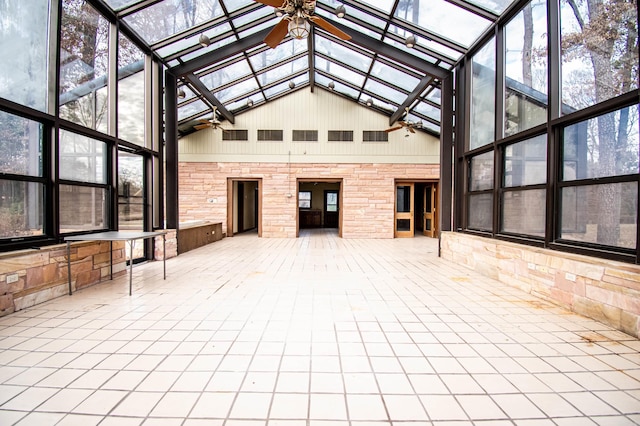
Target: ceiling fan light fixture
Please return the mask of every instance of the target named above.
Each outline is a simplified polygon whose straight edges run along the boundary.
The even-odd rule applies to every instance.
[[[274,12],[276,17],[282,17],[284,15],[284,11],[282,9],[278,8],[274,8]]]
[[[291,81],[290,81],[288,85],[290,89],[294,89],[295,87],[295,82]]]
[[[289,35],[293,38],[298,40],[308,38],[310,31],[310,25],[308,21],[304,17],[300,16],[294,16],[291,20],[288,25],[288,29]]]
[[[247,100],[247,105],[248,107],[252,107],[254,104],[253,100],[250,98],[248,99]]]
[[[185,99],[186,95],[185,91],[181,88],[179,88],[177,92],[177,97],[180,99]]]
[[[208,47],[211,43],[211,42],[208,36],[204,34],[201,34],[199,37],[199,44],[203,47]]]
[[[366,106],[371,107],[373,104],[374,103],[372,98],[368,98],[366,101]]]
[[[405,42],[406,47],[411,48],[415,47],[416,43],[416,39],[415,36],[411,35],[410,35],[406,37]]]
[[[340,5],[336,7],[335,12],[336,17],[341,18],[343,18],[346,14],[346,10],[344,6],[345,5]]]

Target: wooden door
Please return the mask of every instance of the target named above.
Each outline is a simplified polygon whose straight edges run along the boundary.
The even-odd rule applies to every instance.
[[[335,190],[324,190],[324,228],[339,228],[339,191]]]
[[[428,184],[424,186],[423,209],[423,234],[434,239],[437,235],[436,205],[437,195],[437,188],[436,184]]]
[[[394,234],[396,238],[414,237],[414,183],[396,183],[395,194],[395,230]]]

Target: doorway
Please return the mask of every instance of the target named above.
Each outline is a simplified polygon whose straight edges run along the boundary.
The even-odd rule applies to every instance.
[[[342,200],[342,180],[329,179],[298,179],[297,184],[298,189],[297,194],[297,204],[298,208],[297,223],[297,235],[298,237],[301,229],[321,228],[329,230],[336,230],[340,238],[342,235],[341,225],[342,221],[342,214],[341,210]]]
[[[395,189],[394,237],[398,238],[410,238],[418,235],[422,235],[433,238],[438,237],[436,209],[437,205],[437,182],[427,181],[416,181],[412,182],[396,182]]]
[[[262,197],[261,188],[261,179],[250,180],[236,179],[228,179],[227,186],[227,236],[232,236],[240,233],[251,232],[257,232],[261,237],[261,211],[260,209]]]

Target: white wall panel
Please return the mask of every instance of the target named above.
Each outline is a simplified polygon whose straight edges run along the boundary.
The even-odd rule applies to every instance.
[[[234,126],[223,120],[222,127],[226,129],[247,129],[249,136],[249,141],[222,141],[222,131],[218,129],[205,129],[181,138],[179,144],[180,161],[221,162],[273,162],[292,161],[306,163],[325,162],[348,163],[414,163],[439,164],[439,139],[420,131],[410,135],[403,129],[389,133],[389,142],[362,142],[363,130],[386,130],[389,126],[387,117],[372,110],[327,91],[318,88],[312,93],[306,88],[237,116]],[[327,135],[329,130],[354,130],[354,142],[328,142]],[[292,130],[318,130],[318,142],[292,142]],[[283,130],[283,141],[257,141],[257,132],[259,130]]]

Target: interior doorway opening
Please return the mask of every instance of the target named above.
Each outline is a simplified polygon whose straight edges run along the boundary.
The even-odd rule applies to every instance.
[[[228,179],[227,186],[227,236],[231,236],[242,233],[257,232],[258,236],[262,235],[261,212],[262,188],[261,179]]]
[[[342,235],[342,214],[341,210],[342,202],[342,180],[328,179],[298,179],[297,184],[297,232],[296,236],[299,236],[301,229],[315,229],[334,230],[340,238]]]
[[[437,215],[437,197],[438,183],[434,181],[398,181],[395,185],[395,203],[394,226],[394,236],[397,238],[410,238],[418,235],[422,235],[433,238],[438,238]]]

